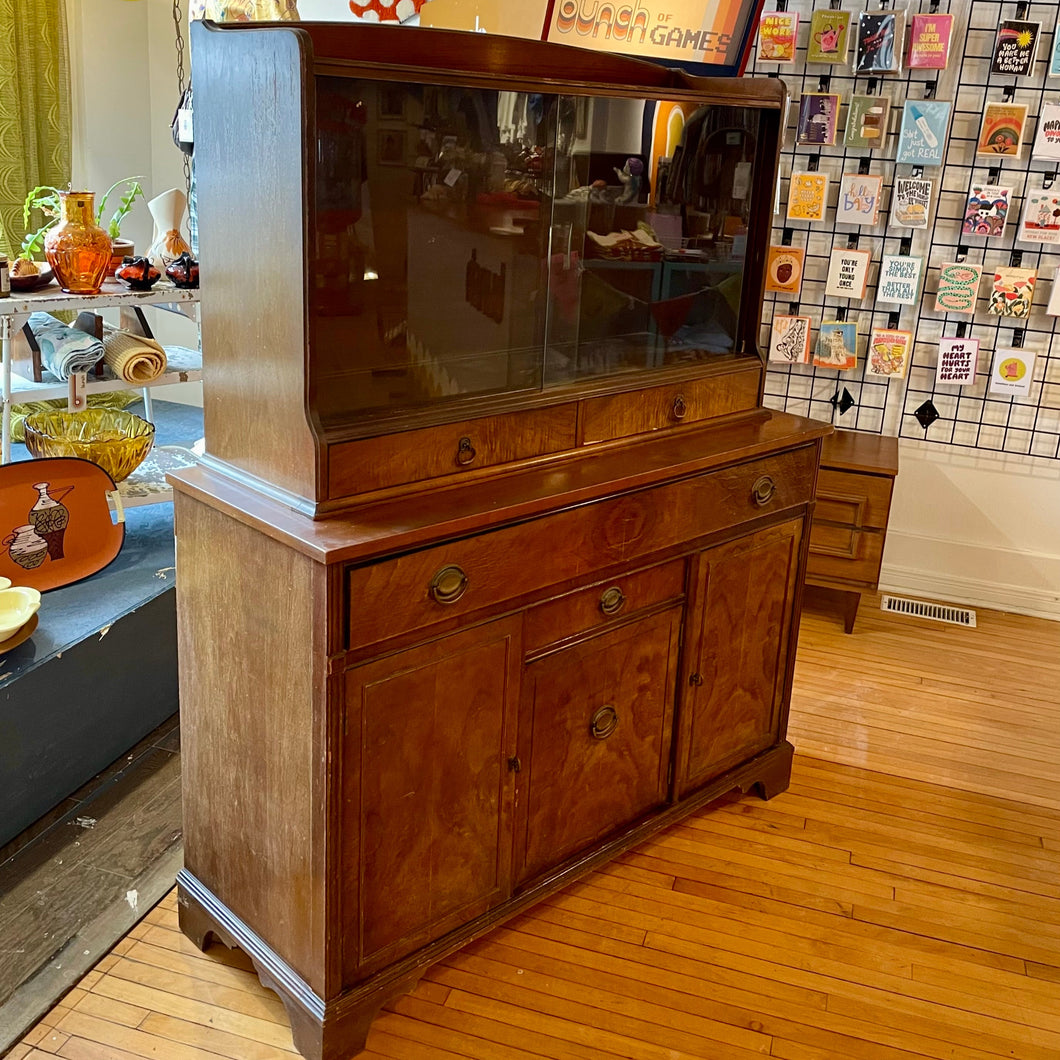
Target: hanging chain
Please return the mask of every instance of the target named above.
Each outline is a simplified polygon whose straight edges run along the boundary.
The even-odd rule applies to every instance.
[[[178,105],[183,105],[186,79],[184,62],[185,50],[185,42],[182,30],[182,13],[179,0],[173,0],[172,11],[175,28],[175,43],[177,59]],[[191,186],[190,158],[188,154],[182,152],[186,191],[190,200]]]

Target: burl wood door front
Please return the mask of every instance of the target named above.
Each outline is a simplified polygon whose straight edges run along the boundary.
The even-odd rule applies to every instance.
[[[673,608],[535,661],[526,667],[520,722],[519,753],[521,765],[516,851],[517,883],[532,878],[600,838],[665,802],[682,608]]]
[[[343,829],[344,979],[348,983],[436,938],[509,897],[511,875],[511,818],[514,781],[508,763],[515,753],[515,716],[521,660],[520,620],[509,617],[351,669],[346,676],[343,772]]]
[[[693,576],[693,592],[689,602],[690,632],[687,644],[680,717],[678,722],[677,791],[683,796],[726,770],[774,744],[778,738],[798,569],[802,524],[801,519],[767,529],[699,554]]]

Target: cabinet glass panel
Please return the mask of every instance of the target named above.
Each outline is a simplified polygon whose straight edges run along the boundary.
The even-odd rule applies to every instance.
[[[315,243],[310,266],[312,397],[325,428],[478,396],[524,393],[620,374],[740,354],[741,293],[758,137],[758,115],[753,108],[504,91],[323,76],[316,79]]]

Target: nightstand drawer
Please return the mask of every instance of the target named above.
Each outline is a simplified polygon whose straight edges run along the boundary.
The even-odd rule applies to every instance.
[[[824,521],[856,527],[886,529],[893,486],[893,478],[821,467],[819,471],[816,498],[815,521]]]
[[[811,528],[807,572],[807,582],[822,581],[875,588],[878,584],[885,537],[882,532],[846,527],[821,525],[815,520]]]

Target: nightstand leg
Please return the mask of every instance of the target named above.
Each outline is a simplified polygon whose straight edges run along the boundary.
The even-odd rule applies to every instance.
[[[845,633],[850,634],[852,633],[858,610],[861,594],[858,592],[844,592],[843,620]]]

